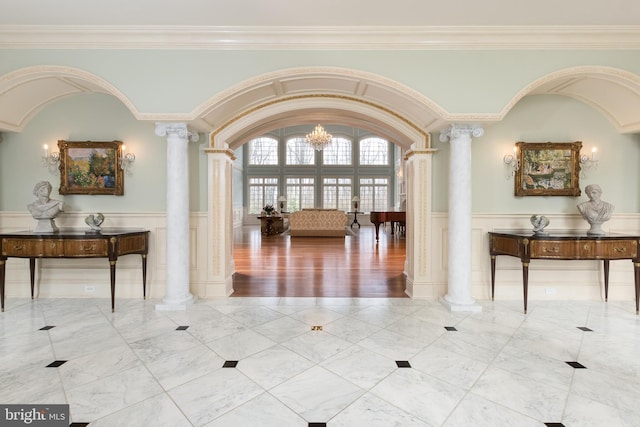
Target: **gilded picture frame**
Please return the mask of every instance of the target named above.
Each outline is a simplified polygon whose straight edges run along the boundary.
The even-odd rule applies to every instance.
[[[120,167],[122,154],[122,141],[101,142],[89,141],[71,141],[59,140],[58,145],[60,156],[60,183],[59,194],[64,195],[78,194],[99,195],[113,195],[120,196],[124,194],[124,173]]]
[[[579,183],[580,169],[580,151],[582,147],[582,141],[555,143],[550,142],[536,143],[520,142],[516,143],[516,157],[520,163],[515,176],[515,196],[580,196],[581,192]]]

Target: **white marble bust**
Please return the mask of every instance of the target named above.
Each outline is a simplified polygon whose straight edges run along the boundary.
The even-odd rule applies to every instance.
[[[601,227],[603,223],[611,219],[615,206],[612,204],[601,200],[602,190],[600,186],[596,184],[591,184],[585,187],[585,193],[590,200],[576,205],[582,217],[591,225],[591,227],[586,234],[606,234]]]
[[[33,192],[37,199],[33,202],[27,205],[29,211],[34,219],[38,220],[38,224],[35,229],[36,232],[51,232],[59,230],[55,225],[54,220],[63,209],[63,201],[49,198],[53,187],[49,181],[40,181],[35,186]]]

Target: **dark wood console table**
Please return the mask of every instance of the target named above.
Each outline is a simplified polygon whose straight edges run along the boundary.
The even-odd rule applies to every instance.
[[[5,295],[5,276],[6,260],[11,257],[20,258],[30,258],[30,272],[31,298],[34,299],[35,267],[36,258],[108,258],[110,265],[111,293],[111,305],[113,313],[115,306],[115,285],[116,263],[119,256],[131,254],[138,254],[142,255],[143,298],[146,298],[146,275],[149,231],[129,229],[115,229],[103,230],[99,233],[89,232],[84,230],[65,229],[51,233],[19,232],[0,234],[0,286],[1,310],[4,311]]]
[[[491,264],[491,298],[494,299],[496,257],[501,254],[520,258],[522,265],[524,301],[524,313],[527,313],[528,270],[531,259],[570,260],[603,260],[604,272],[605,302],[608,298],[609,272],[609,261],[627,259],[632,260],[634,267],[635,297],[636,315],[639,311],[640,277],[640,236],[617,234],[595,235],[588,235],[584,232],[568,232],[560,233],[553,232],[547,235],[536,235],[531,231],[489,232]]]

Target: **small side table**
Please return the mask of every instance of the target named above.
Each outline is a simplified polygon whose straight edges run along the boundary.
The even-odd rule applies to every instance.
[[[360,224],[357,219],[357,215],[360,214],[364,214],[364,212],[355,211],[353,212],[347,212],[347,214],[352,214],[354,215],[354,219],[350,226],[351,228],[355,225],[357,225],[359,229],[360,228]]]
[[[257,218],[261,220],[261,233],[264,235],[274,235],[281,234],[284,230],[283,218],[278,216],[261,216]]]

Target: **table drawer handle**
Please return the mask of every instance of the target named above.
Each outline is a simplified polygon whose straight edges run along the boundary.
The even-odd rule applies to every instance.
[[[551,248],[543,247],[543,252],[546,253],[558,253],[559,251],[559,247],[555,247]]]
[[[583,246],[584,250],[584,251],[588,251],[589,250],[589,246],[590,245],[586,244]]]
[[[614,247],[613,249],[615,253],[625,253],[626,251],[626,247]]]
[[[25,248],[24,244],[14,244],[13,249],[17,251],[21,251]]]
[[[93,245],[87,246],[82,245],[80,248],[83,251],[94,251],[96,249],[96,245],[95,244],[91,244]]]

